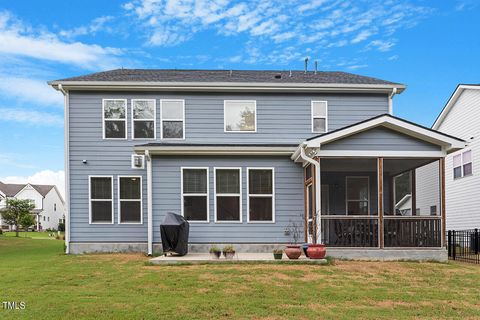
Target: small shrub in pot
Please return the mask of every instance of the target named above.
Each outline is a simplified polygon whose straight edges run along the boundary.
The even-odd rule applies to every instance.
[[[273,251],[274,259],[277,260],[281,260],[283,255],[283,250],[281,249],[274,249]]]
[[[212,246],[209,251],[212,258],[215,259],[219,259],[221,255],[221,249],[215,246]]]
[[[235,255],[235,248],[231,245],[227,245],[229,246],[224,246],[222,252],[223,250],[223,254],[226,259],[233,259],[233,258]]]

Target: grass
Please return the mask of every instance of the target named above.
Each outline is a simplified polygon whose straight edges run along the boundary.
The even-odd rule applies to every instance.
[[[38,239],[55,239],[55,237],[50,237],[51,232],[19,232],[19,237],[25,238]],[[4,232],[4,236],[11,237],[15,237],[16,233],[14,232],[8,231],[10,232]],[[52,233],[56,236],[57,234],[57,232]],[[62,235],[64,234],[62,233],[61,233]]]
[[[350,319],[354,318],[371,319],[451,318],[474,319],[480,315],[480,266],[458,263],[372,262],[338,261],[328,266],[277,264],[150,266],[146,263],[149,259],[141,254],[105,254],[69,256],[63,254],[63,241],[24,239],[9,236],[0,236],[0,301],[26,301],[26,310],[3,310],[0,304],[0,319],[156,319],[160,318],[181,319],[199,319],[203,318],[224,319],[236,318],[245,319]]]

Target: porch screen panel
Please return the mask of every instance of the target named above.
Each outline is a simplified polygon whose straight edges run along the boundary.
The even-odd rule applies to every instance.
[[[356,177],[348,176],[347,179],[347,215],[369,215],[369,177]]]
[[[199,221],[204,222],[208,221],[208,170],[205,168],[184,168],[183,171],[182,185],[183,183],[182,196],[183,214],[186,219],[192,221]]]
[[[217,221],[241,221],[241,212],[240,208],[241,198],[240,194],[241,182],[241,169],[216,169],[215,174],[216,210],[216,215]]]

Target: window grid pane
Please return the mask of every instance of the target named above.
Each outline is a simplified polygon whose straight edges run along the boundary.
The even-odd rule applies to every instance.
[[[183,101],[162,101],[162,120],[183,120],[184,116],[184,110],[183,112],[184,106]]]
[[[273,221],[273,201],[272,197],[260,197],[250,196],[249,203],[249,221]]]
[[[99,199],[112,199],[112,178],[110,177],[91,177],[90,179],[91,191],[91,198],[92,200]]]
[[[268,195],[273,193],[273,173],[271,169],[249,169],[249,194],[263,194]]]
[[[126,124],[125,120],[105,120],[105,138],[122,138],[122,139],[126,138]]]
[[[208,201],[207,200],[207,196],[187,196],[185,195],[183,199],[184,211],[184,216],[187,220],[192,221],[207,221],[208,210],[207,205]]]
[[[183,194],[207,194],[207,169],[183,169]]]
[[[453,157],[453,165],[454,167],[458,167],[461,166],[461,155],[457,155]]]
[[[133,115],[133,119],[135,120],[139,119],[144,120],[154,120],[155,116],[155,104],[154,100],[132,100]]]
[[[137,223],[141,222],[141,201],[121,201],[120,204],[120,222],[123,223]]]
[[[313,107],[313,116],[316,117],[326,117],[327,115],[327,103],[325,102],[318,102],[318,101],[312,103]]]
[[[217,212],[217,221],[240,221],[240,196],[217,196],[216,202]]]
[[[181,121],[163,121],[162,124],[163,124],[162,135],[163,138],[182,139],[184,134],[183,131],[183,122]]]
[[[125,100],[115,100],[111,99],[113,100],[104,100],[104,118],[107,119],[125,119],[126,117],[126,107]]]
[[[469,163],[472,162],[472,157],[471,150],[468,151],[464,152],[463,153],[463,164]]]
[[[314,132],[326,132],[326,119],[324,118],[314,118],[313,123],[314,128]]]
[[[216,194],[240,194],[240,169],[216,169]]]
[[[142,198],[141,197],[141,186],[140,181],[141,181],[140,177],[121,177],[120,180],[120,199],[122,200],[129,199],[133,200]]]

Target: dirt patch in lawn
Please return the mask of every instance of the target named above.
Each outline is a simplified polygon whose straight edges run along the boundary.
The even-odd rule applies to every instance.
[[[335,267],[343,271],[350,272],[358,273],[377,274],[384,271],[392,272],[396,274],[402,274],[402,275],[410,273],[412,271],[412,267],[408,263],[404,262],[392,262],[370,261],[340,261],[335,262]]]

